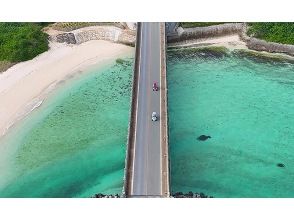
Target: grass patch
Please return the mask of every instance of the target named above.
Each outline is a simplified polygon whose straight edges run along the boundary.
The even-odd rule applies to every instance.
[[[184,28],[202,27],[205,27],[215,25],[223,24],[226,22],[180,22],[179,26],[180,26]]]
[[[247,34],[250,36],[265,40],[269,42],[273,42],[285,44],[294,44],[294,23],[292,22],[257,22],[253,23],[248,23],[248,29]]]
[[[49,46],[48,45],[48,35],[41,30],[49,23],[0,23],[0,61],[4,61],[12,63],[29,60],[42,53],[48,50]]]

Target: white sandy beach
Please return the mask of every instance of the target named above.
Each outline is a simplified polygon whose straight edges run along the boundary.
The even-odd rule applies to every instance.
[[[78,45],[69,45],[50,42],[50,50],[29,61],[23,62],[16,65],[4,72],[0,74],[0,137],[17,121],[21,119],[33,109],[41,105],[48,93],[54,89],[57,84],[65,80],[75,73],[80,72],[94,65],[99,65],[116,58],[131,54],[134,50],[134,48],[120,44],[117,44],[105,41],[94,40]]]
[[[239,35],[235,34],[231,35],[229,35],[217,37],[207,38],[203,38],[195,40],[188,40],[184,42],[179,42],[170,44],[170,47],[179,46],[190,46],[188,47],[198,46],[204,44],[210,44],[216,46],[221,46],[225,47],[229,49],[248,49],[245,42],[241,41]]]

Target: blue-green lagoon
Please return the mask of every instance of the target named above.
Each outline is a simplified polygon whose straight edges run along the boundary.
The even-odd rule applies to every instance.
[[[294,178],[294,62],[276,58],[271,58],[260,54],[243,51],[228,52],[223,48],[169,50],[167,61],[169,121],[169,136],[171,164],[171,187],[173,192],[201,192],[214,197],[294,197],[293,183]],[[196,139],[201,135],[212,136],[204,141]]]
[[[6,155],[6,159],[1,161],[0,166],[1,175],[0,180],[0,197],[90,197],[97,193],[114,194],[121,193],[123,185],[123,172],[125,160],[125,154],[129,116],[133,59],[127,58],[122,62],[112,62],[96,69],[91,70],[87,73],[61,87],[50,96],[39,109],[34,111],[8,134],[1,142],[1,146]]]

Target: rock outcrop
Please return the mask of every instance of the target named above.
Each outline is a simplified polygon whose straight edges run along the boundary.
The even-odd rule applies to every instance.
[[[106,195],[108,194],[98,193],[91,197],[92,198],[120,198],[120,195],[116,194],[114,195],[110,194]]]
[[[191,191],[187,193],[180,192],[176,192],[172,194],[172,197],[175,198],[214,198],[211,196],[206,195],[203,193],[194,193]]]
[[[76,44],[76,42],[75,35],[72,33],[62,33],[64,34],[60,34],[56,35],[56,41],[60,43],[63,43],[64,42],[68,44]]]

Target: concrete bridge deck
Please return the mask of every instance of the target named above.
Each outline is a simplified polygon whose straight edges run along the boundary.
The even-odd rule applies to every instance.
[[[129,128],[128,144],[126,164],[124,192],[126,197],[169,197],[169,177],[168,154],[168,134],[167,111],[166,69],[166,55],[165,50],[166,46],[165,27],[165,23],[138,23],[137,32],[136,55],[134,71],[134,75],[131,112],[131,116]],[[156,112],[160,120],[153,122],[151,119],[152,112]],[[153,82],[157,82],[159,86],[159,91],[152,91],[152,86]]]

